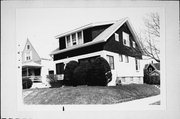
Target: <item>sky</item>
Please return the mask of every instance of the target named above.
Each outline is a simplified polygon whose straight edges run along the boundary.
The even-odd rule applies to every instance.
[[[21,51],[22,51],[25,45],[27,38],[28,38],[40,56],[40,57],[44,58],[48,58],[49,54],[58,47],[58,39],[55,39],[55,36],[68,31],[72,30],[90,23],[106,21],[118,20],[122,18],[129,17],[131,23],[137,33],[142,29],[144,28],[143,17],[152,12],[158,12],[159,14],[163,13],[161,8],[151,7],[144,7],[134,8],[122,7],[120,8],[21,8],[16,10],[16,40],[19,45],[20,43],[20,47]]]

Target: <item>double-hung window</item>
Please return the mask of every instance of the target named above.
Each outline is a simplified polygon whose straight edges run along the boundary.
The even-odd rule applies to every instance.
[[[70,47],[71,45],[71,43],[70,36],[66,36],[66,47]]]
[[[107,60],[112,70],[113,68],[114,70],[114,57],[109,55],[107,55]]]
[[[126,46],[130,47],[129,36],[130,35],[124,32],[122,32],[123,40],[123,44]]]
[[[72,44],[74,45],[78,44],[76,42],[76,34],[74,34],[76,33],[72,34]]]
[[[78,40],[78,44],[82,44],[83,43],[82,40],[82,32],[81,31],[77,33],[78,38],[77,36]]]

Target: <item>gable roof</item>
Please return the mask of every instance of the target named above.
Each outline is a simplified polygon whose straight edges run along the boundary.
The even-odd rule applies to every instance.
[[[160,70],[160,63],[149,63],[151,64],[146,64],[145,67],[146,70],[150,65],[156,69],[154,70]]]
[[[22,53],[22,56],[24,55],[26,48],[27,45],[30,45],[30,47],[33,52],[33,54],[34,52],[38,59],[41,59],[39,55],[36,50],[31,43],[27,37],[27,40]],[[24,57],[22,57],[22,58],[23,58]],[[22,61],[23,61],[23,60],[22,59]]]
[[[47,56],[44,52],[43,54],[41,50],[42,50],[41,46],[40,48],[38,44],[36,44],[35,40],[33,43],[33,40],[29,40],[29,38],[27,38],[27,40],[22,43],[22,49],[21,47],[22,54],[24,52],[27,45],[27,44],[31,44],[30,45],[36,53],[41,60],[45,60],[43,59],[48,60],[52,59],[51,58],[47,52]],[[40,51],[41,51],[41,52],[40,53]]]
[[[51,56],[52,55],[59,53],[65,52],[71,50],[79,48],[84,47],[95,44],[103,42],[106,42],[111,35],[117,30],[125,23],[127,23],[128,26],[131,32],[135,39],[135,40],[140,48],[141,48],[141,46],[138,39],[137,40],[137,36],[134,29],[133,28],[130,22],[129,18],[125,17],[127,18],[125,18],[118,20],[115,22],[110,26],[106,29],[100,34],[96,37],[90,42],[89,42],[82,44],[73,46],[65,49],[59,50],[59,48],[58,48],[55,50],[51,52]],[[62,35],[58,35],[60,36],[56,36],[56,38],[62,37]],[[87,27],[87,26],[83,29],[88,28],[91,26],[89,26]],[[76,30],[76,33],[78,30],[80,29]],[[100,24],[103,25],[105,24]],[[142,50],[141,52],[143,53]],[[73,32],[75,32],[74,30]]]

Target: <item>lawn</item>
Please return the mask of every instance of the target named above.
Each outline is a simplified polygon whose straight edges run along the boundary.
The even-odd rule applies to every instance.
[[[99,86],[86,86],[70,87],[52,88],[32,89],[27,89],[23,90],[23,95],[25,105],[26,104],[112,104],[124,102],[147,97],[157,95],[161,94],[160,93],[160,89],[152,85],[142,84],[130,84],[132,85],[114,86],[105,87]]]

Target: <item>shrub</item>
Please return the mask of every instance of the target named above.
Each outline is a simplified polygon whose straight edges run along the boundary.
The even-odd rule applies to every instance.
[[[57,75],[52,74],[48,74],[50,75],[47,75],[47,77],[49,80],[48,81],[52,88],[57,87],[61,87],[63,85],[63,81],[62,80],[58,80],[58,79]]]
[[[91,75],[90,71],[91,73],[91,64],[88,62],[82,62],[74,71],[73,77],[76,83],[76,85],[87,85],[87,84],[90,79]]]
[[[23,77],[22,82],[23,89],[27,89],[31,88],[33,83],[31,79],[29,78],[24,78]]]
[[[97,58],[96,58],[94,62],[93,61],[92,65],[91,80],[88,81],[88,85],[95,86],[107,86],[108,82],[110,82],[112,80],[112,76],[111,71],[109,64],[104,58],[100,57],[99,57]]]
[[[160,76],[149,76],[148,71],[146,70],[144,70],[144,83],[149,84],[156,85],[160,85]]]
[[[75,69],[78,65],[78,62],[76,61],[69,61],[71,62],[67,63],[64,71],[64,83],[65,81],[64,85],[74,85],[75,82],[73,78],[73,73]]]

